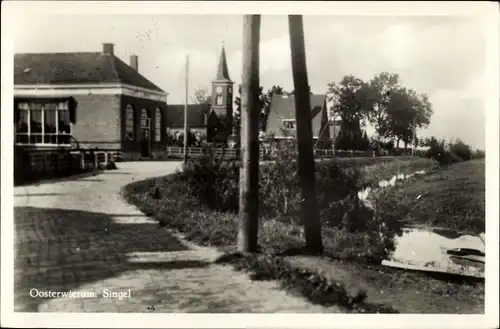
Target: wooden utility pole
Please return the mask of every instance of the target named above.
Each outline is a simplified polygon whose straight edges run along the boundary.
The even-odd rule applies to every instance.
[[[189,59],[187,55],[186,57],[185,78],[185,96],[184,117],[184,144],[183,148],[184,154],[184,165],[185,163],[186,165],[188,156],[187,152],[188,136],[188,127],[187,123],[188,117],[187,113],[188,109],[188,69]]]
[[[292,68],[295,92],[295,101],[296,125],[298,149],[298,172],[300,180],[301,198],[302,199],[300,216],[303,223],[305,232],[306,248],[310,253],[322,253],[323,249],[318,205],[316,197],[315,182],[315,165],[313,149],[312,118],[310,98],[310,88],[308,84],[303,27],[302,15],[289,15],[289,28],[291,51]]]
[[[259,211],[258,207],[259,167],[259,148],[258,129],[260,108],[259,107],[259,55],[260,29],[261,19],[260,15],[245,15],[243,19],[243,63],[241,97],[241,129],[240,138],[242,167],[240,167],[239,216],[240,217],[237,243],[239,251],[248,252],[253,252],[257,251],[258,243],[258,217]]]

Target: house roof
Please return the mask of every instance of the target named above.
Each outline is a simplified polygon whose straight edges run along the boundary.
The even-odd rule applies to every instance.
[[[14,85],[21,85],[48,84],[56,85],[73,84],[91,84],[122,83],[160,92],[165,92],[146,78],[137,71],[125,63],[113,54],[106,54],[99,52],[77,52],[75,53],[29,53],[15,54],[14,59]]]
[[[218,65],[215,81],[231,81],[229,74],[225,51],[224,47],[222,47],[221,53]]]
[[[283,120],[288,119],[295,119],[295,99],[294,95],[273,95],[271,102],[271,106],[267,123],[267,133],[272,133],[278,136],[284,135],[281,130],[283,126]],[[321,114],[325,104],[326,96],[322,94],[311,94],[310,97],[311,108],[313,120],[312,121],[313,135],[316,136],[320,134],[322,116]]]
[[[187,123],[188,127],[194,128],[199,127],[205,127],[205,123],[206,117],[210,110],[210,104],[188,104],[187,115],[188,113]],[[167,126],[171,128],[178,128],[184,126],[184,109],[185,105],[167,105]]]

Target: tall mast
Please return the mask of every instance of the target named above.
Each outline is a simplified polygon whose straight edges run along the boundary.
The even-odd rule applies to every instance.
[[[189,58],[187,54],[186,57],[186,65],[185,70],[186,68],[185,75],[185,96],[184,117],[184,164],[188,163],[187,162],[187,150],[188,136],[187,121],[188,115],[187,117],[188,101],[188,70]]]

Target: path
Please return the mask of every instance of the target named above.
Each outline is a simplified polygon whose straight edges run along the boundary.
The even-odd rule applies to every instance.
[[[291,295],[279,289],[277,283],[251,281],[248,276],[229,267],[211,263],[219,254],[213,249],[196,247],[163,229],[140,212],[136,207],[126,203],[119,194],[120,188],[130,182],[167,174],[174,171],[180,164],[171,162],[118,163],[119,169],[94,175],[15,188],[15,311],[46,312],[215,312],[220,313],[243,312],[341,312],[336,308],[326,308],[310,304],[305,299]],[[41,292],[78,292],[88,295],[75,298],[61,297],[51,298],[29,297],[33,288]],[[130,291],[130,297],[121,298],[104,298],[105,291],[126,293]]]

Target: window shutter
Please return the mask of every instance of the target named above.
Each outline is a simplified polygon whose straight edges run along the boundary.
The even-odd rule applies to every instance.
[[[77,101],[72,97],[70,97],[68,101],[69,113],[70,122],[74,124],[76,123],[76,117],[77,105]]]

